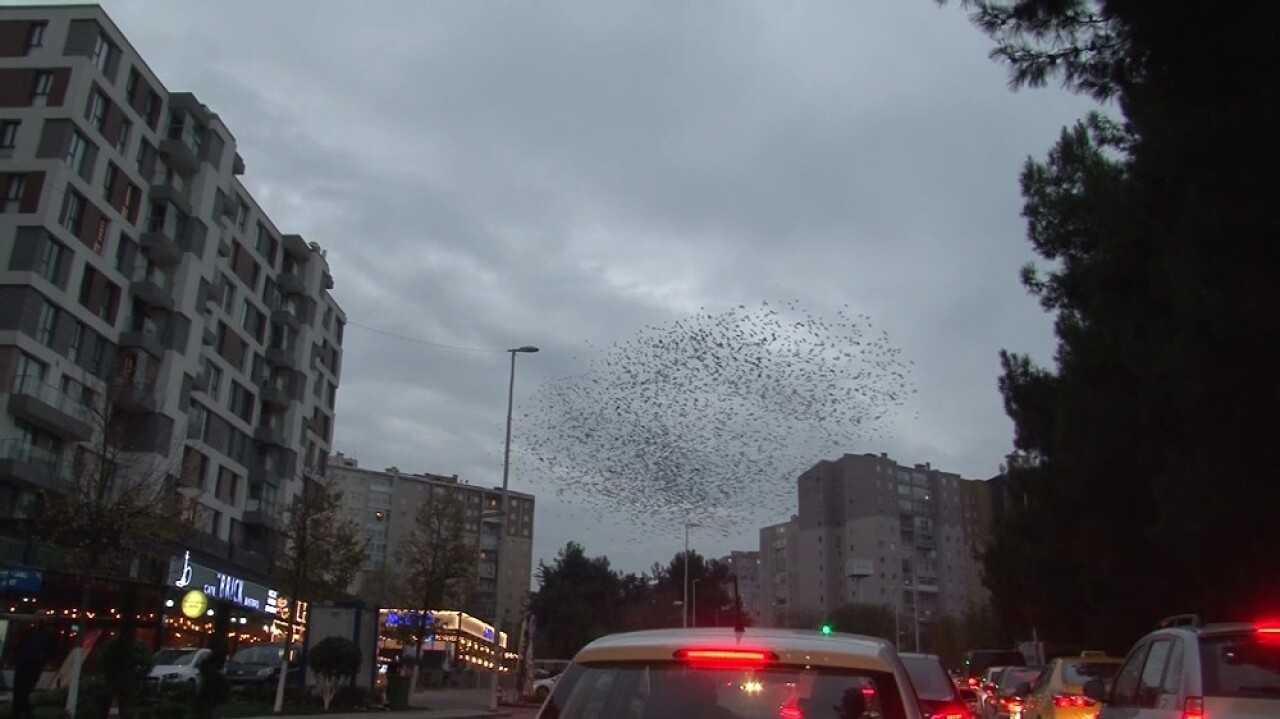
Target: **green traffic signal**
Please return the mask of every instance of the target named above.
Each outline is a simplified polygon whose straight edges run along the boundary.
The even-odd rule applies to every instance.
[[[832,628],[830,624],[824,624],[821,628],[821,632],[825,635],[830,635],[832,632]]]

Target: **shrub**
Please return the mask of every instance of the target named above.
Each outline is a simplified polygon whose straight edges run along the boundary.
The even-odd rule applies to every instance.
[[[324,707],[327,711],[337,691],[339,683],[358,672],[362,661],[362,654],[358,646],[348,638],[337,636],[331,636],[323,639],[311,648],[308,655],[308,664],[318,677],[319,688]]]

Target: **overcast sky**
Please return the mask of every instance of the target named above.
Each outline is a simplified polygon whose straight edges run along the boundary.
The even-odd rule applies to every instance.
[[[1009,92],[1004,69],[986,59],[990,44],[955,5],[939,9],[931,0],[861,0],[857,2],[382,2],[107,0],[105,8],[171,91],[192,91],[227,123],[247,164],[245,182],[279,227],[325,246],[336,284],[333,293],[349,317],[334,446],[366,466],[459,475],[474,484],[499,484],[507,372],[505,353],[445,350],[367,331],[360,324],[424,341],[475,348],[539,345],[542,353],[520,357],[516,404],[547,378],[571,372],[585,341],[601,346],[695,311],[777,299],[796,300],[818,313],[844,305],[868,314],[913,363],[918,393],[887,441],[848,452],[887,452],[905,465],[926,461],[969,477],[991,477],[1010,446],[1011,429],[996,388],[1000,347],[1051,357],[1051,322],[1017,283],[1018,268],[1031,258],[1019,214],[1018,173],[1027,156],[1043,156],[1061,128],[1088,110],[1085,102],[1056,90]],[[670,559],[684,539],[646,534],[612,517],[603,522],[523,476],[520,456],[513,463],[512,488],[539,494],[534,559],[549,559],[571,538],[629,571]],[[750,527],[730,538],[693,536],[693,547],[710,554],[757,547]],[[793,513],[795,504],[775,508],[777,522]]]

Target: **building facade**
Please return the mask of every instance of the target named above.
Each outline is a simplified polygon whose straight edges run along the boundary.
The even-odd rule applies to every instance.
[[[836,461],[822,461],[801,475],[798,481],[799,506],[796,550],[799,593],[792,606],[802,614],[824,616],[843,604],[858,602],[888,606],[898,614],[903,635],[909,636],[917,620],[925,628],[940,615],[960,616],[970,604],[974,565],[966,532],[965,487],[973,482],[923,464],[903,467],[885,455],[845,455]]]
[[[794,514],[790,520],[762,528],[759,533],[759,567],[760,605],[759,626],[791,627],[793,607],[799,596],[799,577],[797,556],[799,520]]]
[[[0,515],[11,528],[30,515],[39,492],[60,492],[79,452],[104,430],[94,419],[109,416],[130,455],[153,455],[188,504],[193,533],[183,542],[196,561],[244,577],[265,577],[278,541],[283,509],[308,473],[321,473],[332,439],[345,316],[330,294],[334,281],[321,247],[277,228],[241,182],[246,168],[228,126],[192,93],[169,91],[99,6],[78,5],[0,8],[0,347]]]
[[[404,576],[397,550],[411,536],[419,509],[431,491],[455,492],[465,507],[467,539],[478,549],[474,595],[463,611],[490,620],[495,616],[495,591],[501,594],[502,626],[510,631],[513,624],[518,628],[529,592],[531,575],[535,501],[532,494],[509,491],[511,505],[506,524],[506,540],[501,546],[508,554],[498,563],[500,520],[501,490],[471,485],[455,476],[405,473],[394,467],[381,471],[360,468],[356,459],[338,453],[328,460],[327,475],[343,493],[346,516],[363,527],[368,544],[365,564],[353,592],[358,593],[375,591],[370,585],[381,574]],[[495,581],[495,564],[502,576]]]
[[[752,626],[762,626],[764,618],[761,590],[761,556],[759,551],[734,551],[720,561],[729,568],[733,576],[737,578],[738,592],[744,616]],[[730,597],[733,597],[733,588],[731,584],[727,589]]]

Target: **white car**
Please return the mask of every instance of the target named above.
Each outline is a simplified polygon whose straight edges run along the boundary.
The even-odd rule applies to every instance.
[[[539,703],[543,703],[553,690],[560,675],[556,675],[542,678],[533,681],[531,695]]]
[[[163,686],[196,686],[199,681],[199,666],[211,653],[210,649],[198,648],[169,648],[159,650],[153,657],[153,665],[148,677],[149,681],[156,682]]]
[[[703,628],[654,630],[617,634],[599,638],[580,650],[558,681],[538,715],[539,719],[612,719],[619,716],[640,719],[889,719],[918,719],[922,715],[909,677],[893,646],[881,639],[847,634],[760,628]]]
[[[1204,624],[1196,615],[1180,615],[1161,622],[1159,628],[1141,639],[1128,654],[1107,691],[1103,679],[1092,679],[1083,686],[1087,698],[1104,703],[1097,719],[1256,719],[1280,717],[1280,624]]]

